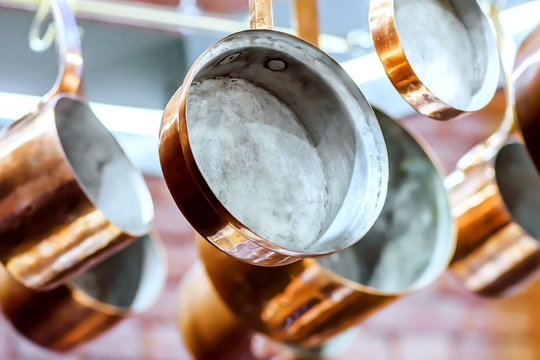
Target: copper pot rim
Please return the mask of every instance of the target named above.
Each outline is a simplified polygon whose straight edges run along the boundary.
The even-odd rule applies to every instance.
[[[65,164],[70,170],[71,174],[76,181],[79,189],[91,205],[103,214],[106,219],[124,233],[134,237],[141,237],[148,233],[151,229],[155,212],[153,203],[150,192],[146,185],[138,188],[139,208],[151,212],[150,220],[145,222],[141,219],[141,223],[146,223],[140,232],[129,231],[112,220],[110,216],[99,207],[96,200],[89,193],[86,187],[73,167],[71,162],[68,157],[58,131],[58,125],[56,115],[56,107],[59,101],[63,99],[69,99],[83,108],[92,118],[92,122],[96,123],[100,129],[100,137],[109,137],[108,142],[113,145],[115,154],[119,155],[130,166],[130,178],[137,178],[138,183],[146,184],[143,175],[136,167],[110,132],[105,127],[86,102],[78,94],[67,93],[63,92],[55,95],[45,102],[40,105],[40,109],[45,111],[48,107],[54,116],[53,124],[55,141],[57,142],[59,151],[61,152]],[[39,116],[37,112],[30,117]]]
[[[152,295],[150,296],[150,300],[146,300],[143,306],[136,308],[133,305],[129,306],[123,306],[113,305],[97,299],[84,291],[71,281],[63,285],[70,291],[74,300],[85,307],[106,315],[113,317],[127,317],[133,315],[141,314],[153,306],[165,287],[168,270],[165,248],[163,242],[156,232],[153,232],[149,235],[143,235],[135,241],[144,241],[148,243],[143,246],[150,246],[152,249],[144,251],[154,251],[159,269],[154,268],[145,271],[152,277],[143,279],[139,283],[139,291],[143,282],[148,283],[158,281],[158,286],[154,288]],[[95,266],[99,266],[98,262]],[[91,268],[86,271],[91,271]]]
[[[467,112],[473,112],[484,108],[490,101],[493,97],[497,89],[500,70],[499,61],[489,66],[493,61],[489,62],[485,72],[492,75],[485,77],[496,79],[488,92],[484,89],[488,87],[486,78],[482,81],[482,85],[471,98],[471,103],[473,103],[473,99],[483,92],[486,92],[485,101],[477,101],[476,106],[461,107],[451,105],[443,100],[430,90],[428,86],[418,77],[406,55],[398,34],[395,13],[394,0],[370,0],[369,17],[370,32],[374,41],[374,48],[383,66],[388,77],[392,84],[400,94],[416,111],[425,116],[437,120],[451,120]],[[398,48],[392,50],[392,56],[399,56],[399,60],[411,80],[410,83],[414,84],[414,88],[408,88],[411,86],[401,86],[398,84],[397,77],[389,74],[387,70],[391,68],[391,65],[387,63],[385,58],[386,52],[383,46],[378,45],[379,34],[374,33],[376,15],[375,17],[374,13],[377,7],[386,8],[383,21],[388,27],[381,32],[386,36],[395,39]],[[471,6],[477,9],[478,16],[485,21],[481,21],[483,32],[494,33],[493,27],[476,1],[472,1]],[[424,102],[419,106],[413,104],[404,97],[411,92],[418,92],[422,93]],[[498,58],[496,44],[494,39],[492,46],[489,46],[487,58]],[[427,103],[432,103],[433,105],[424,110],[423,107]],[[436,110],[432,111],[435,106]]]
[[[218,199],[204,178],[195,160],[189,141],[187,121],[187,99],[189,95],[190,86],[193,82],[196,75],[201,68],[201,62],[211,49],[223,42],[251,32],[266,33],[287,38],[323,55],[331,62],[333,73],[346,84],[347,90],[356,93],[354,97],[363,100],[364,104],[360,105],[368,109],[362,108],[371,128],[375,126],[380,130],[376,117],[370,104],[357,86],[336,61],[318,47],[302,39],[287,33],[271,29],[248,29],[230,34],[211,45],[194,63],[186,76],[180,89],[181,93],[176,105],[175,124],[179,137],[179,143],[190,174],[207,201],[221,218],[236,231],[246,238],[262,247],[280,254],[294,257],[298,259],[325,256],[341,251],[361,241],[361,237],[353,240],[347,246],[328,251],[308,252],[295,251],[273,243],[263,238],[252,231],[233,215],[229,211]],[[386,165],[386,170],[382,169],[378,188],[385,191],[378,191],[375,209],[371,211],[377,214],[371,223],[376,221],[385,202],[387,186],[383,186],[388,172]],[[377,152],[385,154],[386,148],[382,139],[383,148]],[[377,140],[371,131],[373,141],[377,146]],[[280,266],[280,264],[264,266]]]
[[[457,227],[455,219],[452,215],[448,197],[446,195],[447,219],[450,224],[450,231],[448,238],[450,245],[447,250],[448,254],[439,265],[437,271],[433,271],[427,279],[422,279],[428,271],[428,268],[434,260],[436,249],[434,249],[430,261],[422,273],[412,285],[403,290],[393,291],[383,291],[371,286],[359,283],[342,276],[319,263],[316,259],[303,259],[307,266],[317,266],[323,269],[327,276],[336,282],[341,283],[357,292],[383,297],[391,298],[404,296],[414,293],[427,287],[443,274],[449,266],[451,262],[457,246]],[[428,143],[420,134],[409,127],[404,126],[386,114],[386,113],[374,107],[374,111],[379,119],[379,114],[387,118],[392,125],[402,130],[403,134],[407,135],[411,141],[415,142],[420,150],[422,150],[425,159],[431,163],[440,180],[440,194],[447,194],[444,184],[444,176],[445,172],[442,163]],[[434,196],[440,197],[439,193]]]

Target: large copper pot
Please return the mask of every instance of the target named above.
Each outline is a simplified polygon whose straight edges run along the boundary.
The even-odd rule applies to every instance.
[[[226,253],[246,262],[264,266],[284,265],[305,257],[322,256],[339,251],[355,243],[371,228],[382,208],[387,188],[387,159],[383,138],[371,108],[355,84],[334,60],[317,48],[293,36],[272,30],[271,0],[250,0],[252,29],[229,35],[212,46],[195,62],[181,87],[170,101],[165,110],[160,131],[160,160],[165,180],[174,199],[186,218],[199,234]],[[209,183],[211,169],[201,170],[222,156],[220,151],[258,145],[252,136],[240,136],[238,128],[264,122],[257,117],[260,109],[264,114],[265,106],[256,107],[253,114],[242,112],[248,101],[231,98],[218,106],[212,102],[218,99],[228,99],[228,91],[215,92],[209,91],[203,100],[209,103],[200,111],[211,111],[217,107],[221,110],[215,124],[204,131],[206,146],[195,146],[192,136],[195,132],[194,128],[206,115],[190,114],[190,99],[195,87],[213,81],[222,81],[237,87],[232,83],[247,82],[252,88],[245,93],[265,91],[273,96],[273,102],[279,101],[285,110],[292,112],[311,139],[323,164],[322,168],[327,182],[327,211],[320,230],[311,241],[300,236],[293,239],[306,242],[300,245],[295,242],[286,245],[276,237],[266,237],[251,226],[251,220],[264,220],[265,201],[258,197],[250,197],[251,186],[239,186],[233,190],[217,193]],[[257,150],[231,159],[226,168],[229,172],[214,181],[241,178],[247,170],[239,167],[241,163],[250,162],[258,166],[261,157],[257,154],[281,150],[279,145],[275,147],[261,147]],[[298,163],[298,171],[290,176],[276,176],[280,167],[260,167],[270,185],[284,178],[294,184],[300,184],[310,177],[304,170],[303,156],[291,151],[283,158],[291,158]],[[219,141],[213,136],[215,128],[221,124],[221,113],[241,113],[246,121],[235,127],[226,128],[231,136]],[[269,207],[273,210],[267,217],[273,217],[291,203],[287,201],[289,188],[276,188],[264,200],[276,198],[282,200],[283,206]],[[239,208],[249,212],[241,218],[224,203],[223,198],[236,199],[248,197]],[[283,225],[290,225],[293,232],[297,229],[286,219],[268,227],[272,231]],[[258,131],[257,135],[262,136],[275,130],[272,120],[267,121],[268,131]],[[201,151],[208,148],[214,149],[215,155],[204,158]],[[277,144],[292,136],[285,130],[283,136],[276,138]],[[287,216],[298,216],[296,209],[292,209]]]

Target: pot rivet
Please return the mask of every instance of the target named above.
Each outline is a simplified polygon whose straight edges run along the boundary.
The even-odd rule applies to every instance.
[[[273,71],[281,71],[285,69],[286,68],[286,64],[284,61],[277,59],[271,59],[273,60],[269,60],[267,64],[267,68]]]

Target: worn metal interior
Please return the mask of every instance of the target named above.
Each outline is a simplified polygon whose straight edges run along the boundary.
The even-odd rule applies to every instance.
[[[454,249],[454,228],[446,192],[441,178],[437,169],[424,149],[408,132],[381,112],[376,112],[388,149],[390,170],[388,195],[380,217],[365,237],[355,245],[341,252],[318,260],[322,265],[344,277],[383,292],[401,292],[425,285],[430,282],[444,270]]]
[[[74,172],[85,192],[96,206],[103,212],[112,223],[128,233],[139,235],[143,234],[149,229],[153,216],[152,199],[141,174],[128,159],[112,135],[95,116],[87,106],[79,101],[69,97],[61,97],[55,105],[55,118],[58,136],[65,154]]]
[[[540,225],[536,211],[540,202],[540,179],[535,166],[527,150],[523,144],[519,143],[511,143],[506,145],[499,151],[495,160],[495,176],[504,202],[514,220],[526,230],[528,234],[536,239],[540,239]]]
[[[83,273],[75,277],[69,285],[74,291],[81,292],[86,296],[99,303],[110,305],[118,308],[119,313],[127,311],[131,313],[138,313],[146,309],[153,304],[160,293],[165,283],[166,273],[166,268],[163,262],[163,255],[153,242],[151,237],[147,235],[137,240],[121,251],[115,254]]]
[[[295,115],[298,123],[305,131],[321,162],[326,182],[327,210],[318,236],[308,244],[302,244],[286,239],[272,238],[268,240],[288,249],[298,251],[308,251],[315,254],[336,251],[359,239],[367,230],[377,215],[385,195],[386,165],[384,146],[376,120],[368,104],[356,87],[333,60],[317,49],[289,35],[277,32],[260,30],[243,32],[229,36],[212,47],[201,59],[192,85],[208,79],[224,78],[229,79],[242,79],[272,95]],[[206,181],[211,180],[201,160],[204,156],[193,147],[193,154]],[[200,120],[201,114],[190,114],[188,93],[188,133]],[[249,99],[231,99],[230,106],[239,108],[250,106]],[[231,161],[231,176],[242,174],[241,164]],[[268,120],[252,116],[246,122],[273,124]],[[211,143],[207,145],[215,148],[219,157],[221,143]],[[282,205],[277,201],[270,205],[276,210]],[[291,158],[300,154],[288,153]],[[275,197],[281,197],[280,193],[274,193]],[[258,211],[255,203],[252,211]],[[289,169],[293,174],[296,169]],[[219,122],[219,118],[211,120]],[[243,139],[249,143],[251,139]]]

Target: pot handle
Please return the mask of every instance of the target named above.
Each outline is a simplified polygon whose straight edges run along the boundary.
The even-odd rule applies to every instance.
[[[249,0],[250,16],[250,28],[254,30],[257,29],[261,29],[272,30],[273,28],[272,0]]]
[[[317,4],[316,0],[295,0],[294,5],[297,33],[298,37],[318,47],[319,45],[319,30],[318,25]]]
[[[497,130],[486,139],[474,147],[459,160],[456,166],[456,172],[464,172],[491,157],[503,146],[510,135],[517,130],[514,97],[514,89],[511,77],[514,64],[514,58],[516,51],[516,45],[512,37],[505,33],[500,22],[500,14],[499,9],[504,1],[490,1],[486,2],[484,11],[491,20],[496,34],[498,48],[501,66],[505,82],[504,90],[506,101],[505,111],[503,117]]]
[[[43,96],[42,103],[43,103],[60,93],[65,93],[78,94],[81,88],[82,67],[83,63],[79,33],[74,16],[69,5],[68,0],[42,0],[43,2],[41,6],[48,7],[50,3],[56,30],[56,37],[59,61],[59,72],[55,83],[50,91]],[[39,27],[39,17],[37,22]]]

